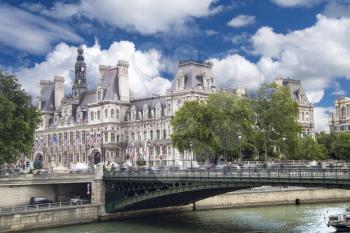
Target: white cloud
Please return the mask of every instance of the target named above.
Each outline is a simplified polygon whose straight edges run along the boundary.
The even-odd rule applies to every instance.
[[[165,94],[166,89],[170,88],[170,81],[159,76],[160,62],[161,56],[158,51],[154,50],[141,51],[136,50],[133,42],[123,41],[112,43],[108,49],[104,50],[96,43],[91,47],[82,46],[84,49],[85,61],[87,65],[87,78],[89,84],[94,86],[98,83],[99,75],[98,66],[102,64],[115,66],[119,59],[127,60],[130,64],[129,72],[130,82],[130,88],[136,97],[149,96],[154,93],[159,94]],[[34,96],[39,95],[39,83],[40,79],[53,79],[54,75],[57,75],[66,77],[66,89],[70,88],[73,78],[74,65],[76,58],[76,52],[77,48],[73,46],[69,46],[65,43],[61,43],[55,47],[53,51],[46,55],[46,60],[29,68],[22,68],[16,72],[16,75],[27,91],[28,91]]]
[[[329,1],[325,7],[324,14],[328,16],[329,17],[350,17],[350,1],[334,0],[330,1]]]
[[[222,10],[222,6],[213,7],[212,4],[216,0],[193,0],[189,2],[186,0],[180,0],[176,1],[170,0],[153,0],[153,2],[141,0],[134,0],[126,2],[125,0],[85,0],[75,4],[69,4],[57,3],[50,9],[45,9],[39,8],[37,11],[49,16],[64,19],[74,16],[83,16],[89,19],[99,21],[100,23],[115,26],[122,29],[139,32],[143,34],[152,34],[160,32],[167,32],[171,30],[182,30],[186,29],[186,24],[194,18],[207,16],[218,12]]]
[[[308,7],[316,5],[325,0],[269,0],[272,2],[282,7]]]
[[[315,103],[319,102],[322,98],[325,88],[329,87],[337,78],[342,77],[350,79],[350,67],[348,62],[350,59],[350,45],[347,40],[350,36],[350,18],[329,18],[322,15],[318,15],[316,24],[314,26],[300,30],[293,31],[286,34],[275,33],[271,27],[263,27],[258,30],[252,38],[252,44],[253,52],[261,57],[257,64],[261,72],[267,77],[272,78],[278,74],[282,74],[283,76],[302,80],[302,83],[310,98]]]
[[[231,19],[227,24],[229,26],[236,28],[244,27],[255,23],[255,16],[247,15],[240,15]]]
[[[37,16],[17,8],[8,5],[0,4],[0,43],[13,48],[36,54],[41,54],[50,50],[53,43],[63,40],[68,41],[75,42],[82,41],[81,37],[75,33],[68,27],[54,23],[42,17]]]
[[[323,131],[328,132],[330,131],[328,122],[330,113],[333,109],[330,107],[314,107],[314,114],[315,130],[316,132],[320,132]]]
[[[254,89],[258,87],[264,80],[264,76],[260,73],[256,65],[243,57],[237,54],[232,54],[220,59],[215,58],[210,60],[213,64],[213,71],[215,78],[215,80],[218,86],[224,88],[230,88],[243,87],[249,89]]]

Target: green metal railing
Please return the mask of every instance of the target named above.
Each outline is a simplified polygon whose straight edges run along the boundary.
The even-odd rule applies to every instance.
[[[317,183],[331,184],[338,183],[350,183],[350,169],[312,169],[304,168],[300,169],[296,168],[294,169],[254,169],[232,170],[225,171],[225,170],[214,171],[210,170],[206,171],[190,170],[184,170],[170,171],[166,170],[152,171],[110,171],[104,173],[104,179],[107,180],[132,181],[152,181],[156,180],[161,181],[179,180],[192,181],[221,181],[225,182],[230,181],[259,181],[257,180],[266,181],[283,181],[285,182],[289,180],[294,182],[299,181],[299,183],[314,181]]]

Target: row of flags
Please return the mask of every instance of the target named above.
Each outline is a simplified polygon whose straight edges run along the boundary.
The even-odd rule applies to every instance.
[[[97,129],[99,130],[92,130],[88,132],[87,131],[87,135],[85,135],[85,140],[87,144],[100,144],[102,141],[102,134],[101,130]],[[70,140],[75,145],[80,145],[82,144],[80,135],[77,137],[71,138],[69,141],[67,136],[62,138],[63,142],[62,141],[63,145],[67,146],[70,144]],[[44,146],[47,142],[47,138],[41,135],[35,139],[34,143],[34,147],[39,148]],[[57,134],[53,134],[50,139],[49,139],[52,145],[58,145],[59,143],[59,139]]]

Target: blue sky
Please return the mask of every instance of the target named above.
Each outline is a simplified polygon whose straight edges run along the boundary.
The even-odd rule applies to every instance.
[[[280,75],[301,80],[309,98],[315,105],[316,130],[327,130],[327,120],[334,101],[339,96],[350,94],[350,0],[177,0],[132,0],[40,1],[27,1],[9,0],[0,2],[0,68],[14,72],[28,91],[34,96],[39,95],[38,85],[40,79],[51,79],[56,75],[65,76],[67,92],[73,77],[72,71],[78,45],[83,46],[88,67],[88,78],[91,87],[96,86],[98,79],[98,64],[116,65],[118,59],[128,60],[130,64],[130,86],[136,97],[165,93],[176,70],[176,61],[184,59],[209,60],[213,62],[213,71],[218,86],[225,88],[244,87],[248,89],[255,89],[263,82],[270,81]]]

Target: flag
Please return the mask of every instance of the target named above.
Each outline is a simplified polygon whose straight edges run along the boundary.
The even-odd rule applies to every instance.
[[[51,139],[51,143],[54,145],[57,145],[58,143],[57,139],[57,135],[55,134],[54,133]]]

